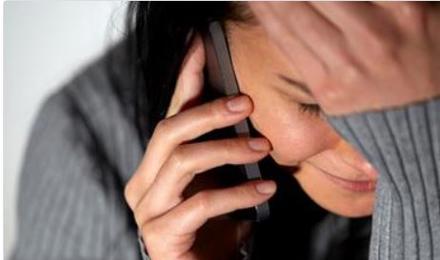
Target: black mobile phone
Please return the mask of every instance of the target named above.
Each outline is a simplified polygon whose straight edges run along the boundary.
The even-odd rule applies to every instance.
[[[210,23],[203,36],[206,55],[205,80],[205,86],[209,91],[209,95],[208,99],[214,99],[223,96],[227,96],[239,94],[240,92],[233,66],[227,41],[222,24],[216,21]],[[237,211],[230,214],[232,217],[241,219],[252,220],[259,222],[266,219],[270,216],[270,209],[268,201],[251,208]],[[238,173],[234,173],[235,180],[231,181],[237,184],[248,180],[263,179],[261,169],[258,162],[242,165],[234,166]],[[229,137],[238,136],[253,136],[251,137],[262,136],[253,127],[249,119],[247,118],[229,128]]]

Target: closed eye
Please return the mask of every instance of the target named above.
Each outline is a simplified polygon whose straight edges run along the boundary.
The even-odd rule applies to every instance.
[[[300,111],[304,113],[308,113],[314,116],[319,116],[321,109],[319,105],[317,104],[313,104],[299,103],[299,107]]]

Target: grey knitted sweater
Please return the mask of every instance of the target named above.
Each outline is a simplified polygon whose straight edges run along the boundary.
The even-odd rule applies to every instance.
[[[113,74],[109,75],[107,55],[92,64],[82,71],[65,86],[48,97],[40,109],[30,136],[21,174],[18,207],[18,239],[12,256],[13,260],[48,259],[141,259],[136,230],[132,216],[123,199],[123,188],[140,161],[143,151],[133,123],[133,107],[121,97],[125,93],[114,88],[115,83],[129,87],[132,83],[126,74],[123,55],[114,50],[118,59],[112,62]],[[380,174],[370,247],[370,259],[440,259],[440,98],[398,108],[339,117],[330,117],[329,121],[342,136],[358,148],[379,170]]]

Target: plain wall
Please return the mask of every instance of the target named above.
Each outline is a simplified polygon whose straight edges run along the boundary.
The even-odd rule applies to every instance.
[[[39,107],[46,96],[64,83],[82,66],[101,53],[113,42],[122,36],[124,27],[123,21],[127,4],[119,1],[113,2],[95,2],[65,1],[53,2],[4,2],[4,77],[3,81],[4,93],[4,170],[4,251],[6,260],[10,254],[17,232],[16,210],[17,190],[19,178],[19,174],[30,129]]]

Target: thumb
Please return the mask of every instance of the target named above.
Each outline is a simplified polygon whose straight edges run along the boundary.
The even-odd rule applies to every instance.
[[[190,47],[183,61],[181,69],[177,81],[176,87],[168,109],[166,117],[172,116],[180,112],[189,107],[191,107],[198,103],[198,99],[202,92],[204,80],[203,70],[205,63],[205,52],[202,37],[198,34],[196,34],[193,39]]]

